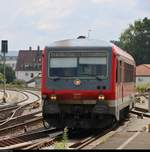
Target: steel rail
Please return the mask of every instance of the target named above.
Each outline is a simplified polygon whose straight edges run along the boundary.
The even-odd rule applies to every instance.
[[[141,118],[145,117],[150,118],[150,113],[146,112],[144,112],[136,110],[131,110],[130,113],[136,114],[136,115],[141,117]]]
[[[34,118],[25,122],[10,126],[0,129],[0,135],[2,136],[4,134],[8,134],[9,132],[13,133],[11,132],[15,132],[15,130],[24,130],[26,126],[27,127],[32,126],[35,124],[37,125],[37,123],[41,123],[42,125],[42,119],[44,118],[40,117],[36,117],[38,118]]]
[[[0,108],[0,114],[2,113],[3,115],[4,113],[9,112],[10,113],[11,111],[16,110],[17,108],[19,108],[19,105],[17,105],[17,103],[14,103],[13,105],[11,104],[10,105],[4,105],[3,107]],[[30,98],[26,94],[24,94],[21,92],[25,96],[25,99],[22,100],[18,102],[18,103],[24,102]],[[9,91],[16,91],[17,93],[18,91],[15,90],[9,90]],[[7,89],[8,90],[8,89]]]
[[[94,135],[93,135],[82,140],[78,141],[75,143],[69,146],[70,149],[74,149],[78,150],[82,149],[86,146],[98,139],[106,135],[112,131],[113,131],[113,135],[115,133],[114,129],[115,130],[120,126],[118,125],[120,124],[116,123],[110,128],[106,129],[97,135],[96,136],[94,132]]]
[[[10,123],[16,123],[16,124],[20,122],[18,121],[23,121],[27,120],[32,119],[35,117],[38,117],[34,115],[39,114],[43,111],[40,110],[35,112],[34,112],[24,115],[19,116],[17,117],[13,117],[10,121],[9,119],[8,123],[6,123],[0,126],[0,130],[1,129],[5,127],[7,127],[13,124]],[[1,124],[7,121],[5,120],[1,120],[3,121],[0,121]]]
[[[33,144],[22,149],[23,150],[40,150],[45,147],[53,145],[56,141],[57,143],[57,141],[61,136],[62,134],[63,136],[63,131],[59,131],[55,133],[50,135],[50,139],[49,137],[47,138],[45,138],[41,140],[37,141]]]
[[[19,107],[18,105],[10,105],[9,107],[3,108],[1,109],[0,107],[0,113],[3,113],[8,111],[13,110]]]
[[[39,98],[31,102],[20,106],[16,109],[15,110],[11,116],[4,122],[1,124],[0,125],[1,126],[9,122],[12,118],[16,116],[18,111],[21,110],[26,107],[34,103],[35,102],[39,101],[40,99],[41,98],[37,95],[28,91],[28,93],[30,93],[36,96],[37,97]],[[18,103],[24,102],[28,99],[24,100],[26,99],[23,100]],[[29,100],[29,95],[28,98]],[[26,92],[27,92],[27,91],[26,90]]]
[[[35,144],[36,140],[34,143],[34,139],[35,140],[41,139],[40,140],[43,138],[53,138],[55,137],[50,137],[50,135],[55,133],[59,132],[59,134],[60,136],[63,132],[62,130],[58,129],[50,129],[48,130],[43,130],[35,132],[25,134],[11,138],[6,139],[2,140],[0,140],[0,149],[19,149],[23,147],[29,146]],[[57,135],[58,137],[58,134],[56,134]]]

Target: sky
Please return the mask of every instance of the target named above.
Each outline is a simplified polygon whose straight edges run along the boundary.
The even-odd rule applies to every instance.
[[[129,24],[133,24],[135,20],[140,20],[146,17],[150,18],[150,0],[0,0],[0,40],[8,40],[8,46],[9,50],[20,51],[18,50],[28,49],[30,45],[33,49],[37,49],[38,44],[41,49],[55,41],[59,40],[76,38],[80,35],[88,36],[88,32],[90,37],[90,38],[104,40],[109,42],[111,40],[118,40],[121,33],[127,28],[128,28]]]

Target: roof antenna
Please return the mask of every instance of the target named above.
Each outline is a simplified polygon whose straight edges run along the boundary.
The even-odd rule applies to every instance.
[[[88,38],[90,38],[90,32],[93,30],[89,29],[88,32]]]

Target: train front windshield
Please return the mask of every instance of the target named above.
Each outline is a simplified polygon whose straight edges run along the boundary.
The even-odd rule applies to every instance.
[[[99,76],[103,78],[107,77],[107,56],[100,56],[98,57],[54,57],[50,58],[49,63],[49,76],[52,77],[92,77]]]

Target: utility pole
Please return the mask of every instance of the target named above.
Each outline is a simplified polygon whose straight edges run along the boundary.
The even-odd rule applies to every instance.
[[[148,105],[148,112],[150,112],[150,92],[149,92]]]
[[[6,40],[2,40],[1,47],[1,51],[3,54],[3,71],[4,69],[3,74],[4,72],[3,76],[4,74],[3,83],[4,94],[3,97],[3,102],[6,103],[6,76],[5,63],[6,59],[5,55],[8,51],[8,41]]]

